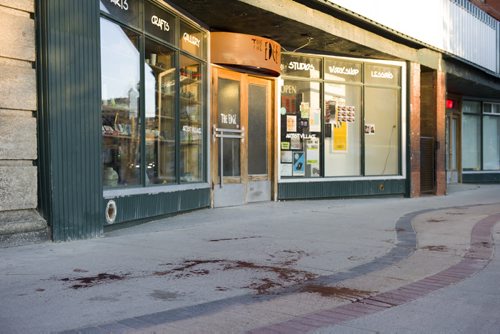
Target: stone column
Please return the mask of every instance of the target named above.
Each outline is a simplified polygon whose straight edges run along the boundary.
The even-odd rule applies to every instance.
[[[34,0],[0,0],[0,159],[0,247],[42,240],[47,240],[49,236],[46,222],[37,212],[37,129],[36,123],[37,97],[35,64],[36,56],[35,26],[34,21]]]

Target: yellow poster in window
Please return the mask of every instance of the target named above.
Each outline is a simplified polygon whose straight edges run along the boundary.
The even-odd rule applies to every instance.
[[[334,125],[333,130],[333,151],[338,152],[347,152],[348,147],[347,146],[348,126],[346,122],[336,122],[338,123]]]

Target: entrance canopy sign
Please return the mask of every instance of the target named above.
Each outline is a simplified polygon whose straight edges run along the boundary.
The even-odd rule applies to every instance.
[[[234,33],[220,32],[215,32],[211,34],[211,61],[216,64],[232,66],[253,71],[262,74],[272,76],[280,76],[281,53],[279,44],[272,40],[258,36]]]

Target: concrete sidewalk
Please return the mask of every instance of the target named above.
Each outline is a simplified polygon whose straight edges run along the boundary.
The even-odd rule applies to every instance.
[[[331,311],[350,304],[407,286],[459,264],[470,253],[473,228],[484,219],[500,213],[500,185],[458,185],[450,188],[449,195],[440,197],[394,198],[274,202],[230,208],[202,210],[110,233],[103,238],[67,243],[48,243],[0,250],[0,297],[4,304],[0,311],[1,333],[42,333],[59,331],[109,333],[129,332],[202,333],[283,332],[305,332],[315,330],[335,333],[340,330],[344,332],[370,330],[370,323],[349,327],[350,321],[365,319],[361,315],[343,320],[340,327],[316,315],[322,312]],[[489,261],[481,258],[481,266],[461,278],[465,283],[474,280]],[[404,308],[405,302],[377,310],[373,316]],[[456,286],[454,281],[441,289],[448,290]],[[303,318],[316,320],[304,323]],[[432,294],[417,299],[429,298]]]

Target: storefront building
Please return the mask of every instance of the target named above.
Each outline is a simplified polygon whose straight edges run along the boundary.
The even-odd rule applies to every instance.
[[[197,209],[238,205],[263,201],[383,195],[417,196],[426,192],[443,196],[455,165],[457,181],[470,182],[498,175],[499,101],[476,99],[448,92],[448,97],[457,101],[453,108],[446,108],[446,62],[438,52],[360,27],[356,21],[310,1],[268,1],[106,0],[82,1],[52,0],[35,2],[34,7],[0,11],[7,19],[18,10],[33,27],[32,54],[0,54],[0,67],[15,66],[26,78],[33,77],[32,97],[25,105],[17,103],[22,99],[0,99],[0,118],[19,128],[21,114],[24,127],[33,127],[22,141],[24,156],[12,150],[0,150],[0,183],[16,189],[29,188],[31,196],[0,203],[0,213],[15,211],[29,216],[40,238],[48,238],[58,241],[96,237],[111,229]],[[29,174],[32,186],[18,183],[19,178],[2,176],[13,172]],[[449,129],[455,129],[467,142],[454,138]],[[15,61],[3,61],[1,57],[20,59]],[[0,190],[0,199],[9,192]]]
[[[147,1],[102,1],[81,2],[53,1],[40,3],[42,30],[40,56],[43,65],[40,77],[42,113],[40,117],[41,137],[40,177],[41,181],[40,210],[51,223],[53,239],[64,240],[101,235],[106,227],[210,206],[210,190],[207,174],[208,154],[207,129],[208,74],[207,51],[207,31],[175,10],[159,2]],[[74,28],[70,31],[66,30],[67,25]]]
[[[383,61],[359,57],[366,47],[351,57],[335,57],[325,50],[285,52],[280,43],[291,44],[298,31],[269,38],[254,27],[215,32],[201,5],[191,11],[181,3],[146,0],[72,2],[54,0],[37,2],[38,144],[39,213],[50,226],[52,239],[57,241],[95,237],[114,227],[202,208],[244,204],[259,201],[395,194],[408,194],[407,151],[407,63],[392,56]]]
[[[261,201],[407,193],[406,104],[406,63],[402,61],[338,57],[286,51],[282,57],[280,44],[250,28],[239,32],[210,32],[211,26],[195,14],[160,1],[102,1],[76,4],[60,1],[41,2],[40,73],[40,179],[40,211],[50,223],[54,241],[96,236],[113,227],[200,208],[236,205]],[[70,22],[78,22],[70,32],[61,33]],[[284,34],[280,41],[288,42]]]

